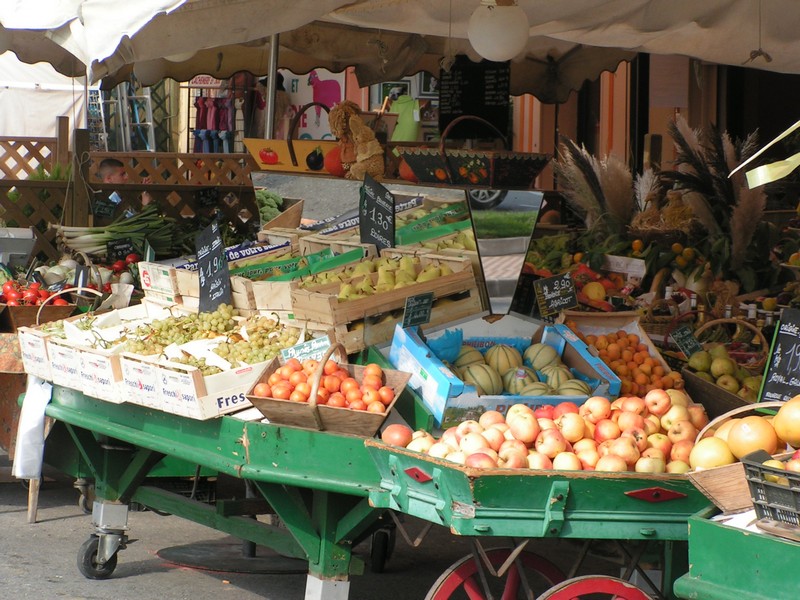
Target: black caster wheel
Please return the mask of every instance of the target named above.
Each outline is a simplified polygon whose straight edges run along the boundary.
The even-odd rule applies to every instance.
[[[395,540],[394,530],[384,529],[379,529],[372,534],[370,552],[370,571],[374,573],[381,573],[385,570],[386,563],[390,557],[394,548]]]
[[[89,486],[79,491],[81,492],[78,499],[78,505],[81,510],[86,514],[91,514],[93,511],[93,505],[95,497],[94,492],[93,486]]]
[[[99,536],[93,535],[83,543],[78,553],[77,562],[78,568],[82,575],[88,579],[101,580],[109,578],[114,571],[117,565],[117,554],[115,553],[106,563],[101,565],[97,562],[97,558],[99,543]]]

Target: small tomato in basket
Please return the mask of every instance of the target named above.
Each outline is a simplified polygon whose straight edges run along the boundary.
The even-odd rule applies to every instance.
[[[134,253],[131,253],[126,256],[125,261],[126,265],[134,264],[140,262],[141,259],[139,255]]]
[[[65,300],[62,298],[57,298],[51,302],[52,305],[57,306],[67,306],[69,303]]]
[[[116,273],[120,273],[124,270],[126,269],[128,262],[127,264],[125,260],[118,260],[113,263],[111,267],[114,272]]]

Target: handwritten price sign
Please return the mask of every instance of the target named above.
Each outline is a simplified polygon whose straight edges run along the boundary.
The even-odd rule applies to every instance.
[[[786,308],[782,312],[775,339],[770,350],[770,362],[760,396],[760,401],[785,401],[800,393],[800,310]]]
[[[224,254],[224,247],[219,229],[219,223],[215,221],[196,236],[196,248],[199,282],[199,311],[204,312],[213,312],[222,303],[231,304],[231,297],[230,278],[227,261]]]

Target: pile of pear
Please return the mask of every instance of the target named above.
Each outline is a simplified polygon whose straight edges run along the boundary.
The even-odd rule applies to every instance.
[[[347,281],[342,281],[337,295],[339,302],[345,302],[395,290],[411,285],[435,280],[439,278],[453,274],[452,268],[444,262],[439,263],[431,262],[423,267],[418,256],[403,256],[401,257],[385,257],[363,261],[355,265],[351,278]]]
[[[471,228],[463,230],[452,236],[448,236],[441,239],[434,239],[419,244],[424,248],[435,250],[453,249],[475,251],[477,248],[474,233]]]
[[[754,375],[739,365],[730,357],[724,344],[718,344],[709,347],[709,349],[696,352],[689,357],[688,364],[689,368],[698,377],[715,384],[729,392],[738,396],[748,402],[757,402],[763,375]]]

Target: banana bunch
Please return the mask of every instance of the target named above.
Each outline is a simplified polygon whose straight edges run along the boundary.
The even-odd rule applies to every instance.
[[[338,296],[340,302],[367,297],[377,293],[383,293],[410,285],[434,280],[453,273],[452,268],[445,263],[437,265],[432,263],[424,267],[418,273],[419,257],[403,256],[398,259],[387,257],[376,259],[376,270],[371,273],[364,273],[361,279],[341,283]],[[376,278],[372,273],[378,273]],[[355,273],[354,277],[361,274]]]
[[[439,240],[433,240],[421,243],[422,247],[434,250],[439,250],[451,248],[455,249],[476,251],[477,247],[473,231],[469,229],[458,232],[459,233],[454,236]]]

